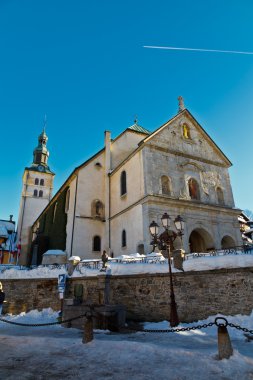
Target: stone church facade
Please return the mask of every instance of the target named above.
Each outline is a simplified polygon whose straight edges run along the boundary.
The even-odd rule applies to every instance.
[[[116,138],[112,140],[109,130],[105,132],[105,145],[103,149],[73,171],[66,181],[34,223],[33,230],[38,230],[41,237],[50,234],[50,226],[45,231],[45,220],[51,219],[51,229],[57,217],[65,221],[58,230],[55,225],[56,236],[62,236],[61,247],[70,255],[77,255],[83,258],[100,257],[102,249],[115,253],[114,256],[138,252],[147,253],[151,251],[149,225],[154,219],[161,227],[160,219],[164,212],[168,213],[173,221],[178,214],[184,218],[186,227],[182,240],[183,249],[187,252],[199,252],[239,245],[242,243],[238,220],[239,210],[235,208],[228,170],[231,165],[229,160],[184,106],[180,98],[179,113],[151,134],[136,123],[124,131]],[[47,247],[53,249],[59,248],[52,233]],[[64,195],[65,207],[57,207],[57,203]],[[176,241],[174,245],[178,247],[181,242]]]

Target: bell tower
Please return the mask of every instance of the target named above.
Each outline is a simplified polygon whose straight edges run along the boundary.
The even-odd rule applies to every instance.
[[[49,152],[46,145],[48,140],[45,130],[45,124],[43,130],[38,137],[38,144],[33,153],[33,161],[31,166],[25,168],[22,181],[22,189],[19,212],[17,235],[17,241],[20,241],[21,245],[21,252],[19,262],[21,265],[25,265],[29,262],[30,249],[30,245],[32,234],[31,227],[37,218],[50,201],[52,196],[54,173],[49,169],[48,162]]]

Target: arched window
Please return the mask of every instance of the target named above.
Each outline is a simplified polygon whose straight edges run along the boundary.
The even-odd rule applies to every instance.
[[[121,196],[127,193],[126,178],[126,173],[124,170],[121,174],[120,181],[120,192]]]
[[[40,179],[40,185],[43,186],[44,186],[44,179]]]
[[[93,241],[93,251],[101,251],[101,240],[100,236],[94,236]]]
[[[65,212],[67,213],[69,209],[70,192],[70,191],[69,187],[66,194],[65,205]]]
[[[35,185],[38,185],[39,183],[39,179],[37,178],[35,178]]]
[[[127,244],[126,239],[126,232],[124,229],[122,232],[122,247],[126,247]]]
[[[39,197],[43,197],[43,191],[41,189],[39,192]]]
[[[189,194],[191,199],[199,200],[200,198],[199,186],[197,181],[195,179],[191,178],[190,178],[188,182]]]
[[[217,196],[218,204],[223,205],[224,205],[224,197],[222,189],[219,187],[218,186],[216,190]]]
[[[162,194],[165,194],[170,195],[171,193],[170,184],[170,180],[167,176],[163,175],[161,178],[161,184],[162,190]]]
[[[182,128],[183,130],[183,137],[187,139],[191,139],[190,133],[190,129],[187,124],[183,124]]]
[[[37,197],[38,195],[38,190],[36,188],[34,191],[34,196]]]

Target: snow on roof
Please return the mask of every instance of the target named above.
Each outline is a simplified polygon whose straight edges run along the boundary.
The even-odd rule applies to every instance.
[[[5,227],[7,231],[9,231],[14,232],[15,230],[15,223],[9,221],[1,220],[0,221],[0,227],[3,226]]]
[[[72,256],[67,260],[72,261],[80,261],[81,260],[79,256]]]
[[[15,251],[16,245],[16,241],[15,243],[16,237],[15,228],[15,224],[9,221],[0,220],[0,237],[7,239],[4,244],[3,242],[2,245],[2,249],[9,251]]]
[[[130,254],[130,257],[143,258],[147,256],[142,254],[141,254],[137,252],[137,253]]]
[[[160,257],[163,255],[159,252],[149,252],[151,253],[147,254],[147,257]]]
[[[66,255],[66,252],[65,252],[61,250],[50,250],[46,251],[43,255],[43,256],[46,255]]]
[[[252,233],[253,232],[253,228],[249,228],[251,229],[247,229],[245,232],[244,230],[244,234]]]
[[[0,237],[8,238],[8,232],[5,226],[4,225],[0,225]]]

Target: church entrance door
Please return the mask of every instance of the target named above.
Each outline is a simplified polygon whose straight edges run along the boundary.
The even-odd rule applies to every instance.
[[[189,238],[189,249],[191,253],[196,252],[206,252],[214,248],[213,240],[210,234],[205,230],[201,228],[196,228],[198,229],[193,230]]]
[[[227,235],[223,237],[221,241],[221,247],[222,249],[226,249],[231,248],[236,246],[235,242],[232,237],[231,237]]]

